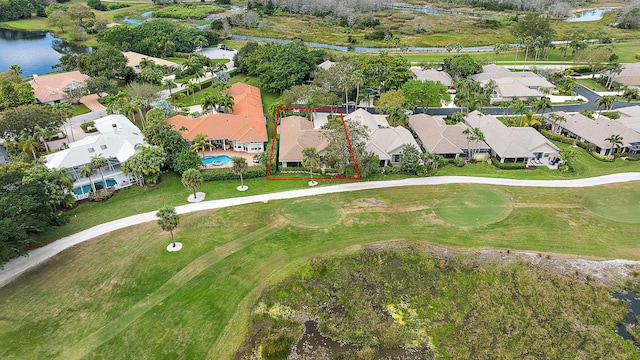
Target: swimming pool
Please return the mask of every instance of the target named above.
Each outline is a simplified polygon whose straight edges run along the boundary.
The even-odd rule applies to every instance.
[[[90,184],[80,187],[74,188],[73,192],[75,195],[79,195],[86,194],[91,192],[91,186]],[[116,185],[116,181],[113,179],[106,179],[107,185],[107,187],[111,187]],[[102,185],[102,181],[96,181],[98,182],[94,182],[95,186]]]
[[[231,157],[230,157],[226,155],[220,155],[216,156],[207,156],[201,159],[202,162],[207,165],[219,166],[223,165],[230,164],[233,162]]]

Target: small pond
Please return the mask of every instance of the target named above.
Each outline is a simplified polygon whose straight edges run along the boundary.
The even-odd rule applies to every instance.
[[[596,9],[582,12],[578,13],[578,16],[570,18],[565,21],[569,22],[581,22],[594,21],[602,19],[603,15],[608,12],[614,11],[615,9],[607,8],[605,9]]]
[[[15,64],[19,65],[23,71],[22,77],[30,76],[33,74],[45,74],[53,71],[52,66],[58,63],[61,56],[65,54],[76,54],[89,52],[90,48],[70,42],[61,40],[54,37],[49,32],[43,32],[21,31],[5,29],[0,29],[0,71],[7,71],[10,65]]]
[[[631,336],[628,332],[626,327],[629,325],[633,325],[640,326],[637,320],[640,315],[640,299],[636,293],[631,291],[621,292],[623,291],[617,291],[612,293],[612,296],[617,299],[625,301],[629,303],[629,310],[625,319],[622,323],[618,325],[616,329],[616,333],[626,340],[632,340]]]
[[[467,13],[457,11],[443,10],[437,9],[427,6],[419,6],[407,4],[393,4],[391,8],[396,10],[405,11],[411,11],[420,12],[425,14],[436,15],[461,15]],[[470,15],[477,15],[475,14],[467,14]]]
[[[141,14],[137,16],[129,17],[125,17],[122,21],[123,23],[136,26],[140,25],[143,22],[149,19],[152,13],[153,12],[149,11]]]

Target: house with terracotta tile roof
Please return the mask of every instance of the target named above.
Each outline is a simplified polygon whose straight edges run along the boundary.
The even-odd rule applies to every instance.
[[[483,141],[477,141],[471,142],[464,133],[467,130],[472,130],[469,126],[462,122],[451,125],[446,124],[442,118],[432,116],[425,114],[417,114],[409,116],[409,125],[416,135],[419,141],[427,152],[440,155],[446,158],[456,158],[460,156],[468,159],[472,152],[475,159],[486,159],[490,151],[489,146]]]
[[[234,104],[232,113],[218,113],[192,118],[180,114],[167,119],[167,123],[175,130],[181,132],[182,137],[191,142],[197,134],[204,134],[213,145],[224,150],[232,150],[253,153],[259,153],[264,151],[264,143],[268,141],[266,126],[266,121],[263,111],[260,90],[256,87],[242,83],[235,83],[226,91],[234,97]]]
[[[39,103],[54,105],[55,103],[68,102],[67,91],[83,85],[86,80],[90,78],[89,76],[83,74],[78,71],[71,71],[73,72],[57,73],[58,74],[42,75],[42,76],[34,74],[33,79],[29,82],[34,90],[34,94]]]
[[[640,155],[640,134],[619,121],[615,120],[611,120],[603,116],[595,120],[578,113],[576,114],[569,114],[562,111],[557,111],[552,113],[563,117],[565,121],[559,122],[557,132],[562,135],[595,145],[595,151],[602,155],[611,155],[618,150],[606,139],[615,134],[621,136],[622,140],[622,145],[619,152],[625,152],[632,156]]]

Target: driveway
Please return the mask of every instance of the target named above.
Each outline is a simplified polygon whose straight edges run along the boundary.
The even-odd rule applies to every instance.
[[[622,173],[590,178],[570,180],[521,180],[457,176],[450,176],[419,178],[389,181],[356,182],[327,186],[235,198],[207,201],[189,204],[176,207],[177,214],[182,214],[199,211],[222,208],[253,203],[265,203],[269,201],[345,192],[396,187],[455,184],[479,184],[526,187],[556,187],[560,188],[579,187],[586,187],[625,182],[640,181],[640,172],[636,173]],[[29,252],[29,257],[15,258],[6,263],[0,274],[0,287],[4,286],[28,270],[41,264],[62,251],[80,243],[110,232],[127,227],[156,220],[155,211],[127,217],[98,225],[75,234],[67,236],[42,247]]]

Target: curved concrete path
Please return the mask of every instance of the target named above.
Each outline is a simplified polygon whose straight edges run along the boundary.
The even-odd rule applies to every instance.
[[[522,180],[457,176],[449,176],[405,179],[401,180],[362,182],[356,182],[273,193],[242,197],[207,201],[179,206],[176,207],[177,214],[182,214],[205,210],[216,209],[240,205],[309,196],[365,190],[410,186],[458,184],[478,184],[527,187],[554,187],[559,188],[586,187],[633,181],[640,181],[640,172],[635,173],[622,173],[590,178],[567,180]],[[77,244],[122,228],[156,220],[155,211],[153,211],[108,222],[62,238],[42,247],[29,252],[29,256],[16,258],[9,261],[0,272],[0,287],[4,286],[28,270],[41,264],[57,254]]]

